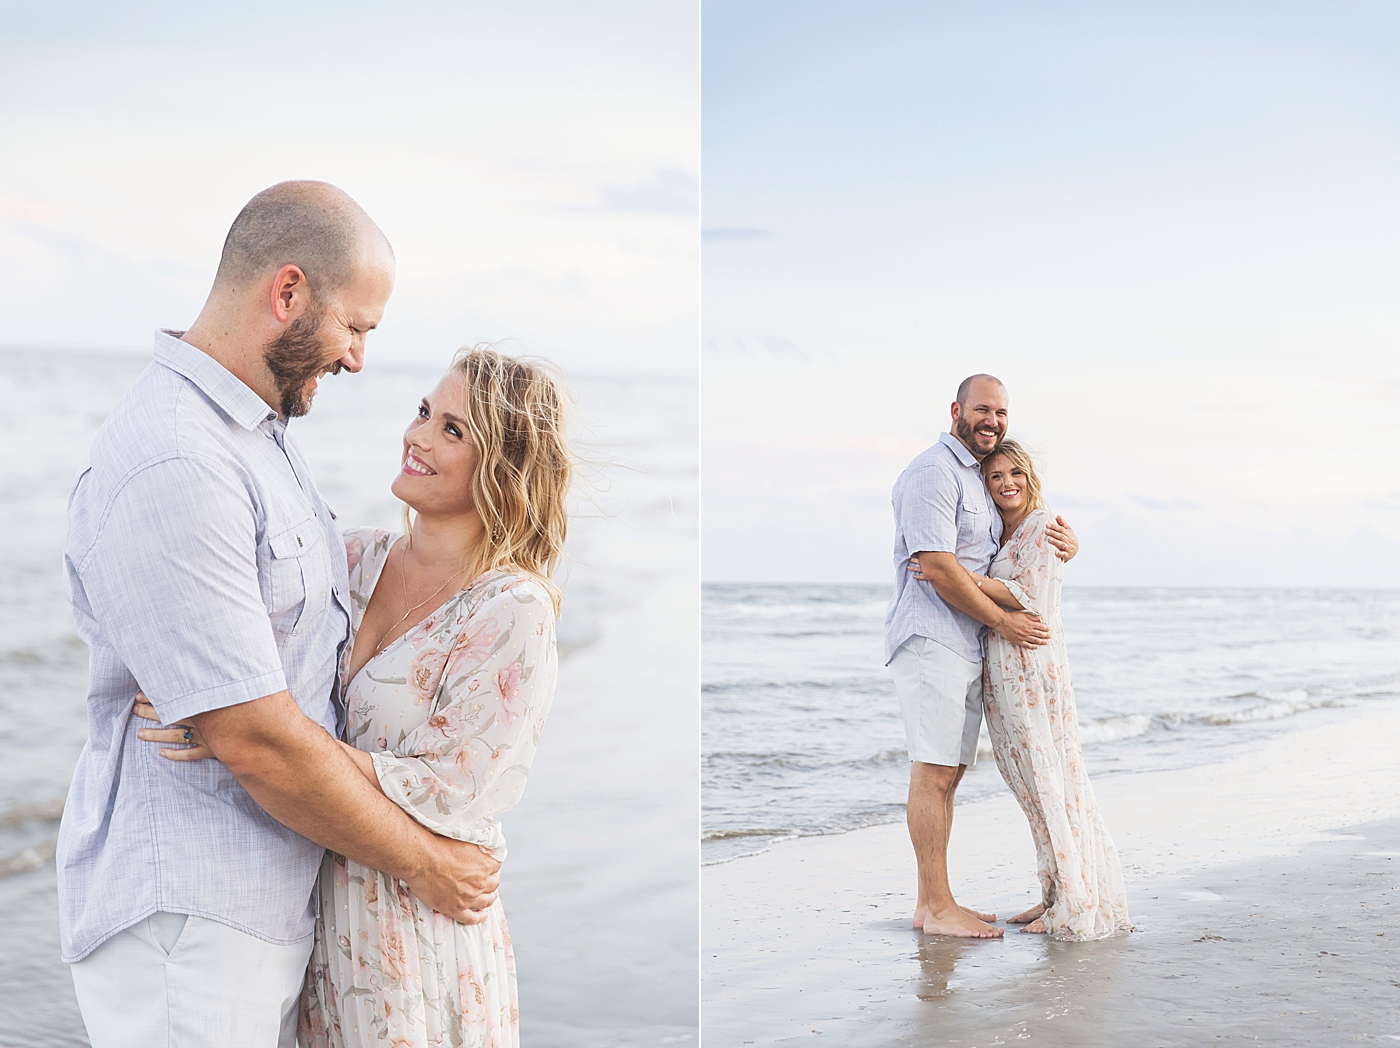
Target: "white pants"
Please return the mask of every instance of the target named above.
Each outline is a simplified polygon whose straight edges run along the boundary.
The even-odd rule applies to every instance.
[[[168,913],[157,913],[110,938],[71,969],[78,1001],[92,1048],[294,1048],[298,1004],[313,939],[291,945],[275,945],[206,918]]]
[[[943,645],[923,636],[914,636],[897,650],[889,665],[901,709],[910,761],[952,767],[975,764],[982,716],[982,664],[964,659]]]

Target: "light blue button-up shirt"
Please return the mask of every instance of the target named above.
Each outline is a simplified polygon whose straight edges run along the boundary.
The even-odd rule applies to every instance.
[[[169,332],[159,332],[151,363],[104,422],[71,492],[64,562],[66,588],[79,635],[90,648],[89,739],[79,757],[60,830],[57,859],[63,958],[79,961],[107,938],[157,911],[201,915],[274,943],[297,942],[313,932],[313,886],[324,850],[263,813],[220,761],[170,762],[135,734],[144,723],[130,712],[139,685],[166,723],[287,690],[307,716],[337,736],[344,722],[335,669],[348,633],[346,557],[334,516],[314,488],[305,459],[269,405],[212,358]]]
[[[914,636],[925,636],[971,662],[981,662],[981,623],[944,602],[929,582],[916,580],[907,569],[909,558],[917,552],[951,552],[971,573],[986,574],[998,550],[1003,524],[984,484],[978,459],[951,433],[943,433],[938,442],[917,456],[897,479],[892,492],[895,527],[894,559],[895,589],[885,620],[885,660],[887,665],[901,645]]]

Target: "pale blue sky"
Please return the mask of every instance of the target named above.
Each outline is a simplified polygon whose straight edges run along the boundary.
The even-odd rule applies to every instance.
[[[190,322],[204,298],[226,227],[249,195],[290,176],[327,179],[351,191],[387,231],[399,255],[399,285],[370,353],[444,358],[461,342],[512,336],[574,368],[694,373],[697,323],[698,9],[684,0],[462,2],[458,0],[287,4],[243,1],[228,3],[0,3],[0,346],[149,347],[153,328]]]
[[[707,2],[703,38],[704,292],[705,576],[717,579],[886,580],[891,576],[888,489],[905,462],[943,431],[956,382],[971,371],[997,372],[1011,388],[1013,433],[1040,449],[1053,502],[1075,523],[1086,545],[1068,580],[1093,583],[1400,584],[1400,313],[1396,295],[1400,266],[1400,10],[1390,5],[1303,3],[1012,4],[761,2]]]

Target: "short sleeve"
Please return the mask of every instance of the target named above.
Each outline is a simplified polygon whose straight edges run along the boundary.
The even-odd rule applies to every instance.
[[[258,578],[256,524],[251,496],[236,474],[198,460],[171,458],[149,466],[132,476],[112,499],[97,539],[75,571],[96,624],[167,724],[206,711],[241,703],[286,689],[285,676]]]
[[[372,754],[380,784],[384,794],[433,832],[499,850],[499,841],[490,822],[494,816],[514,806],[520,799],[553,696],[556,674],[553,607],[542,587],[519,579],[471,609],[447,659],[439,693],[427,720],[395,746],[395,751]]]
[[[955,552],[957,548],[957,513],[960,491],[956,480],[936,465],[929,464],[910,471],[895,509],[901,534],[911,555],[920,552]]]

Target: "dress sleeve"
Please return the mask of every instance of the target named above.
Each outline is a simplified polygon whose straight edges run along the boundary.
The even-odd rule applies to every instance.
[[[1052,610],[1048,606],[1052,596],[1052,582],[1057,572],[1062,571],[1062,565],[1049,542],[1045,531],[1049,518],[1049,511],[1037,510],[1013,540],[1014,546],[1009,552],[1013,570],[1010,578],[1002,580],[1013,595],[1025,609],[1034,611],[1045,618]]]
[[[512,579],[467,611],[452,641],[430,716],[389,751],[372,754],[379,782],[385,795],[423,825],[441,835],[474,842],[499,852],[503,843],[492,817],[514,806],[521,797],[554,692],[557,667],[552,603],[541,587],[524,579]]]

